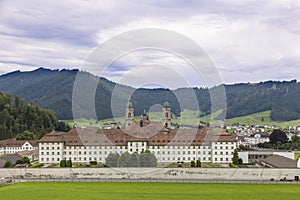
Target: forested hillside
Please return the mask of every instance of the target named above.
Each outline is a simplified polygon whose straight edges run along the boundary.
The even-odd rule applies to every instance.
[[[64,122],[59,122],[54,112],[52,111],[43,109],[36,106],[32,103],[25,102],[16,96],[14,97],[9,94],[4,94],[0,93],[0,140],[3,139],[13,138],[25,131],[35,133],[36,139],[40,137],[44,134],[56,129],[64,131],[68,131],[68,127]]]
[[[298,119],[300,118],[300,85],[294,80],[281,82],[271,81],[253,84],[245,83],[230,85],[225,85],[227,104],[227,110],[226,117],[229,118],[237,117],[264,111],[271,110],[271,119],[275,121],[284,121]],[[41,107],[55,111],[59,119],[69,119],[73,118],[72,111],[72,93],[74,83],[78,70],[51,70],[40,68],[30,72],[22,72],[18,71],[0,76],[0,91],[20,96],[26,101],[30,101]],[[173,91],[166,89],[136,89],[131,98],[135,108],[136,115],[142,114],[145,109],[147,110],[154,104],[162,104],[169,100],[172,111],[175,115],[179,116],[181,110],[186,109],[192,110],[196,108],[194,101],[186,95],[190,89],[182,88]],[[103,119],[112,117],[111,106],[111,99],[112,93],[116,84],[102,77],[97,86],[95,106],[98,119]],[[198,100],[198,105],[203,114],[210,114],[211,105],[209,90],[205,88],[193,88]],[[132,88],[122,85],[117,85],[121,89],[117,97],[125,102],[128,100],[127,94]],[[81,108],[80,112],[83,117],[88,117],[86,108]],[[187,96],[180,105],[176,96]],[[126,105],[120,105],[118,116],[124,115],[123,107]],[[90,74],[85,73],[92,78],[98,78]]]

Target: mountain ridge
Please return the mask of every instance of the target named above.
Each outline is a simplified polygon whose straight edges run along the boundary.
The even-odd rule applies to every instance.
[[[73,117],[72,112],[72,96],[73,86],[78,72],[83,73],[88,76],[99,79],[96,92],[96,103],[95,107],[98,119],[112,118],[111,104],[112,92],[117,84],[120,90],[116,97],[123,102],[128,101],[128,93],[134,89],[131,99],[135,107],[136,116],[142,114],[146,108],[148,111],[152,105],[157,104],[162,105],[165,101],[169,101],[173,113],[178,116],[181,110],[186,109],[195,110],[197,106],[204,114],[210,114],[211,104],[209,92],[207,88],[180,88],[173,90],[162,88],[156,88],[152,89],[146,88],[141,88],[135,89],[129,86],[119,84],[102,77],[98,77],[87,72],[81,72],[77,69],[72,69],[52,70],[44,68],[39,68],[29,72],[22,72],[19,70],[5,74],[0,76],[0,92],[9,93],[19,96],[26,101],[30,101],[44,108],[54,110],[60,119],[70,119]],[[230,118],[237,117],[268,110],[271,110],[271,119],[277,121],[286,121],[300,118],[300,105],[297,104],[300,102],[300,84],[295,80],[289,81],[268,81],[257,83],[239,83],[228,85],[222,85],[225,87],[227,102],[227,107],[226,118]],[[192,89],[197,96],[198,104],[193,101],[188,97],[179,103],[176,96],[184,96]],[[121,103],[116,114],[123,117],[125,106]],[[87,112],[84,108],[80,110],[82,117],[89,117]]]

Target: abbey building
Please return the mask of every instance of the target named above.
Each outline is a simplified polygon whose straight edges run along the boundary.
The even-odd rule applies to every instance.
[[[116,153],[121,154],[125,152],[133,153],[136,152],[140,153],[148,149],[156,156],[158,162],[162,163],[183,162],[187,162],[199,160],[202,162],[215,163],[228,163],[232,162],[233,153],[237,146],[236,139],[231,135],[224,133],[215,133],[208,128],[196,129],[190,129],[172,128],[171,123],[171,109],[169,103],[164,103],[162,111],[162,120],[158,122],[149,120],[148,114],[144,113],[139,121],[135,121],[134,114],[134,107],[130,101],[126,106],[124,128],[120,129],[112,129],[80,128],[74,127],[68,132],[52,132],[45,135],[39,142],[39,163],[58,163],[64,159],[71,159],[73,163],[85,163],[91,161],[96,161],[104,163],[107,156],[111,153]]]

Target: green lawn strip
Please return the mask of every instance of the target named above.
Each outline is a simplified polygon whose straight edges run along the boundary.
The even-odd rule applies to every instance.
[[[243,199],[262,199],[266,200],[287,199],[291,200],[298,199],[300,194],[299,185],[282,185],[276,184],[272,185],[252,184],[214,184],[192,183],[127,183],[122,183],[20,183],[0,188],[1,199],[20,199],[24,200],[35,199],[52,200],[67,199],[121,199],[141,199],[145,200],[149,199],[195,199],[224,200],[229,199],[234,200]]]

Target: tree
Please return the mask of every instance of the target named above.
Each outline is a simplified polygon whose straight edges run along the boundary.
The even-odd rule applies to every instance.
[[[135,152],[136,153],[132,153],[129,158],[129,167],[140,167],[140,163],[139,154]]]
[[[196,162],[196,167],[201,167],[201,162],[202,161],[198,160]]]
[[[37,139],[35,135],[33,135],[35,134],[29,131],[24,131],[24,132],[17,135],[16,140],[33,140]]]
[[[120,156],[117,152],[116,154],[114,153],[110,153],[106,158],[105,165],[109,167],[117,167],[118,165],[118,161],[120,157]]]
[[[191,163],[191,167],[196,167],[196,164],[194,160],[192,160]]]
[[[6,161],[4,167],[5,168],[9,168],[13,166],[11,162],[12,161]]]
[[[26,156],[22,157],[23,164],[24,163],[31,165],[30,164],[30,159]]]
[[[55,130],[57,131],[68,132],[70,130],[70,126],[66,123],[62,121],[59,121],[57,124],[57,126]]]
[[[130,154],[128,152],[124,152],[120,157],[118,160],[118,165],[116,166],[121,167],[128,167],[130,166],[129,162]]]
[[[157,160],[155,156],[151,151],[147,149],[146,151],[141,153],[139,159],[140,157],[140,167],[156,167],[157,163]]]
[[[17,159],[16,164],[23,164],[24,163],[23,160],[18,160]]]
[[[66,160],[64,159],[60,161],[60,167],[66,167]]]
[[[238,153],[238,152],[235,148],[232,160],[232,163],[235,165],[239,165],[243,164],[243,162],[241,158],[239,158]]]
[[[271,134],[269,138],[270,139],[270,143],[273,144],[277,144],[277,142],[279,142],[283,144],[287,142],[288,140],[286,133],[279,129],[274,129]]]
[[[291,141],[294,143],[300,143],[300,137],[296,135],[294,135],[291,137]]]

